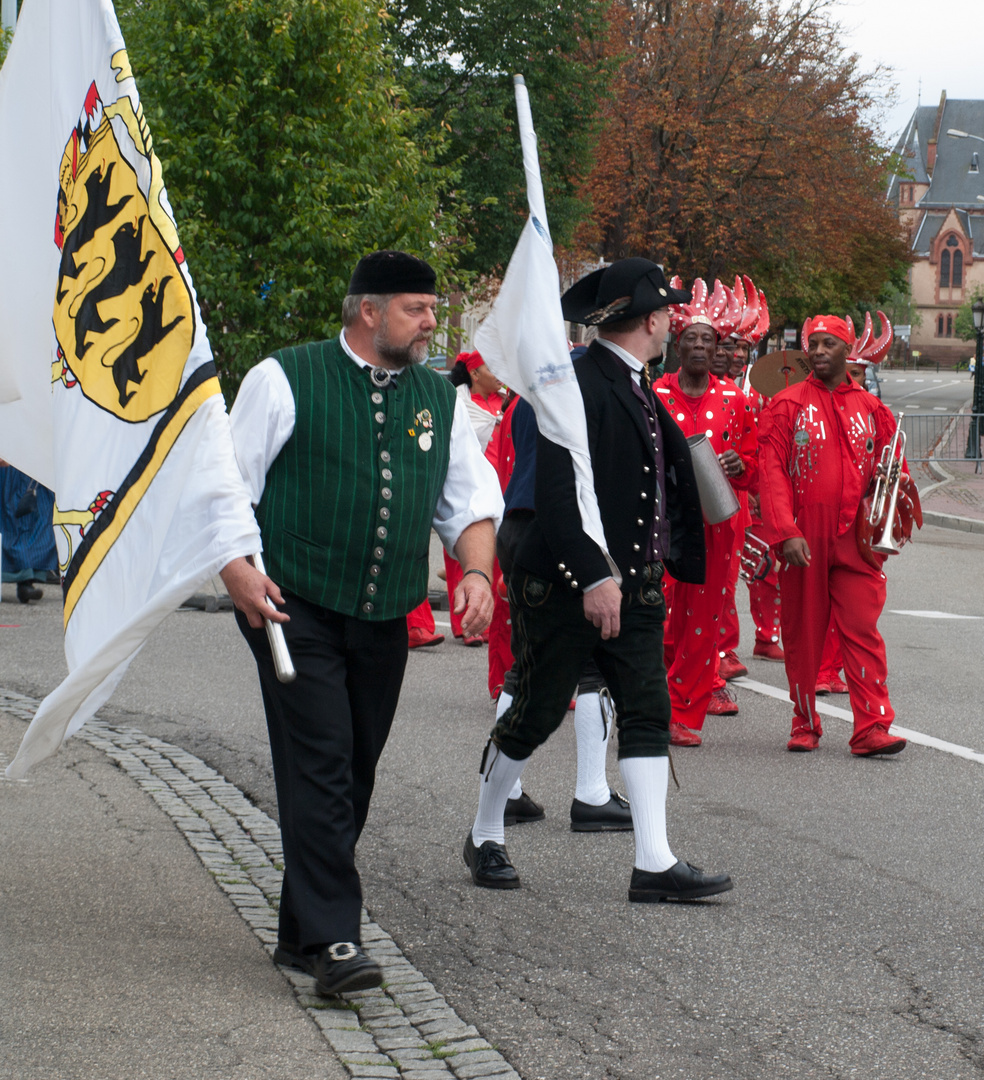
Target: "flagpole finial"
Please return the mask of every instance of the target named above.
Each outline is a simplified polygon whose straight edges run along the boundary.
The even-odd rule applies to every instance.
[[[525,85],[525,80],[523,75],[518,73],[513,76],[514,86]]]

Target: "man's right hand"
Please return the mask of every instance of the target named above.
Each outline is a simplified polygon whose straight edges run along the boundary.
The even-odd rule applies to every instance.
[[[793,537],[788,539],[783,543],[782,554],[789,566],[808,567],[811,561],[811,553],[806,540],[802,537]]]
[[[267,601],[267,596],[277,604],[283,604],[284,600],[277,585],[265,575],[260,573],[245,557],[238,557],[225,566],[219,573],[234,604],[246,617],[251,627],[261,629],[265,618],[277,623],[289,622],[289,616],[271,607]]]
[[[619,636],[620,628],[620,613],[622,598],[621,588],[611,578],[584,594],[583,601],[585,618],[601,629],[601,637],[606,640]]]

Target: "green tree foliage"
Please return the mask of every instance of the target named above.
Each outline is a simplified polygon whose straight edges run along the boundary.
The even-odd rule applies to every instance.
[[[512,75],[523,74],[529,91],[551,231],[556,244],[567,243],[591,204],[577,192],[592,163],[598,99],[604,88],[608,63],[593,44],[603,31],[604,7],[595,0],[465,0],[392,0],[389,43],[414,103],[428,113],[431,132],[449,132],[442,159],[461,168],[458,195],[472,247],[461,264],[480,273],[493,273],[507,264],[526,215],[526,189],[516,119]]]
[[[2,66],[13,37],[13,31],[4,28],[0,28],[0,66]]]
[[[118,0],[117,10],[138,84],[219,368],[229,391],[252,364],[277,347],[329,336],[340,327],[340,304],[356,259],[376,248],[397,247],[428,258],[446,283],[454,265],[456,221],[440,202],[455,174],[431,160],[441,149],[439,136],[418,132],[418,114],[403,102],[384,49],[380,13],[358,0]]]
[[[822,310],[842,311],[862,298],[876,299],[905,266],[907,255],[895,213],[884,203],[884,158],[867,118],[875,107],[882,73],[864,74],[856,56],[845,54],[832,0],[613,0],[607,49],[618,62],[611,99],[604,104],[605,122],[601,153],[586,186],[595,211],[580,237],[606,259],[640,254],[666,263],[688,281],[695,275],[728,278],[746,271],[767,294],[775,328]]]
[[[976,341],[976,331],[974,327],[971,306],[975,300],[984,298],[984,286],[976,285],[972,293],[958,310],[954,323],[954,336],[966,341]]]

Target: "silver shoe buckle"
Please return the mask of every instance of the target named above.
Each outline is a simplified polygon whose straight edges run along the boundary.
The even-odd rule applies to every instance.
[[[333,961],[345,961],[354,959],[358,955],[358,951],[355,945],[350,942],[341,942],[330,945],[328,949],[328,954]]]

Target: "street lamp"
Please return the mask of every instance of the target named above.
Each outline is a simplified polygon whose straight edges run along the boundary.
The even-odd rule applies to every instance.
[[[984,297],[978,297],[971,305],[972,317],[976,335],[974,385],[972,407],[972,416],[965,459],[976,459],[975,473],[981,470],[980,440],[984,423]]]
[[[948,136],[958,138],[969,138],[984,142],[984,137],[979,136],[956,129],[948,129],[946,133]]]

